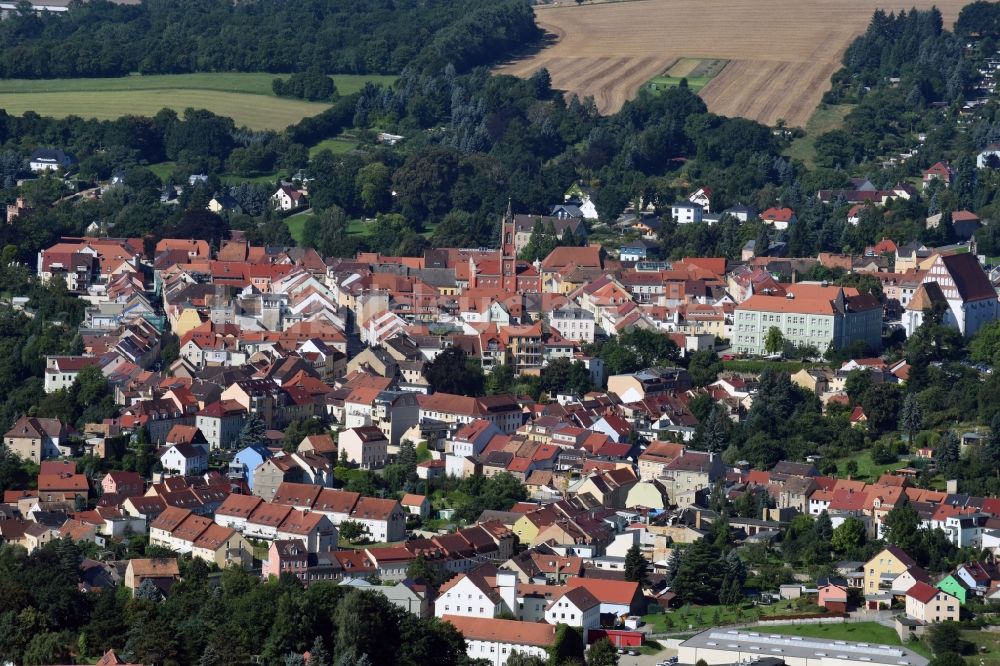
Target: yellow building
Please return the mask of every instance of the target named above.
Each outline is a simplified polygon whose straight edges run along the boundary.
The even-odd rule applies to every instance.
[[[902,550],[894,546],[889,546],[881,551],[865,564],[864,575],[864,594],[869,595],[891,590],[891,583],[894,578],[916,564],[914,560]]]
[[[512,530],[521,544],[533,544],[541,529],[551,523],[549,516],[542,516],[543,512],[540,510],[528,513],[520,517],[514,524]]]
[[[174,333],[177,337],[181,337],[186,333],[204,323],[200,313],[194,308],[184,308],[178,315],[175,320],[171,322],[171,327]]]
[[[636,483],[629,491],[627,496],[626,505],[631,508],[638,507],[644,507],[649,509],[662,510],[668,507],[667,491],[663,484],[656,480],[648,480]]]

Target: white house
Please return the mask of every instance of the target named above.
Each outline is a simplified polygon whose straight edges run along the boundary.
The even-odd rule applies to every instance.
[[[289,211],[304,206],[306,202],[305,194],[290,185],[282,185],[271,197],[272,204],[276,208],[283,211]]]
[[[406,535],[406,519],[405,514],[398,501],[391,499],[383,499],[368,497],[361,497],[355,505],[351,513],[350,519],[355,522],[359,522],[366,527],[371,540],[375,542],[394,542],[404,539]]]
[[[69,389],[74,383],[80,372],[87,367],[100,365],[100,359],[96,357],[80,356],[47,356],[44,374],[44,389],[47,394],[63,389]]]
[[[704,213],[710,213],[711,211],[710,203],[712,195],[711,189],[707,187],[700,187],[688,197],[688,201],[691,203],[702,207]]]
[[[908,337],[922,324],[925,310],[937,304],[947,306],[943,322],[956,328],[967,338],[971,337],[983,326],[1000,318],[1000,304],[996,292],[975,256],[970,253],[949,255],[938,255],[923,279],[901,318]]]
[[[494,437],[504,433],[492,423],[484,420],[477,420],[463,427],[457,431],[451,444],[452,453],[446,457],[446,474],[460,478],[464,476],[465,461],[468,457],[479,455]]]
[[[549,313],[549,323],[552,329],[556,330],[564,339],[588,343],[593,343],[595,338],[595,318],[592,312],[578,307],[565,306]]]
[[[375,469],[383,467],[386,463],[388,458],[388,440],[380,429],[375,426],[362,426],[347,429],[341,432],[338,437],[338,450],[346,457],[348,462],[359,465],[363,469]]]
[[[700,205],[686,201],[675,203],[671,205],[671,215],[675,221],[679,224],[697,223],[702,221],[704,210]]]
[[[551,625],[565,624],[587,630],[600,628],[600,601],[584,587],[578,587],[569,590],[554,599],[545,612],[545,621]]]
[[[208,469],[208,450],[203,444],[182,443],[169,446],[160,454],[159,459],[164,471],[186,476],[200,473]]]
[[[504,610],[504,602],[499,592],[489,585],[483,577],[474,573],[468,574],[459,574],[442,586],[435,601],[435,616],[440,618],[446,615],[459,615],[463,617],[482,618],[491,619]]]
[[[430,510],[430,503],[425,495],[409,494],[404,495],[401,502],[402,507],[410,514],[419,516],[422,518],[428,518]]]
[[[545,623],[523,622],[513,620],[487,619],[446,615],[442,619],[452,624],[466,638],[466,649],[469,659],[482,659],[493,666],[504,666],[512,654],[516,652],[522,655],[539,657],[544,660],[548,658],[548,649],[555,644],[556,627]]]
[[[38,149],[33,152],[29,158],[29,168],[36,173],[68,168],[72,163],[72,157],[63,151],[55,149]]]

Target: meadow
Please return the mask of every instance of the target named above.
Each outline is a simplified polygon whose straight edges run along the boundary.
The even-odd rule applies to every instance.
[[[230,73],[226,72],[144,76],[138,75],[116,78],[26,80],[0,80],[0,107],[17,116],[31,110],[43,116],[63,117],[75,115],[87,118],[112,119],[128,114],[152,116],[163,108],[170,108],[180,112],[187,108],[202,108],[224,116],[232,117],[238,125],[245,125],[253,129],[283,129],[305,117],[315,115],[327,108],[327,104],[274,96],[271,87],[272,79],[282,76],[268,73]],[[390,76],[333,75],[335,82],[342,95],[359,91],[368,81],[389,85],[395,78]]]

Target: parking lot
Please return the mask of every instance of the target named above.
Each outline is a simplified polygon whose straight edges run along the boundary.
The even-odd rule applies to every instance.
[[[673,648],[665,648],[654,655],[640,655],[633,656],[626,654],[619,654],[619,666],[655,666],[660,663],[664,662],[677,655],[677,650]]]

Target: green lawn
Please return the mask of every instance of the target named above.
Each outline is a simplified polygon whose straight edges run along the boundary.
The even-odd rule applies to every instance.
[[[302,235],[306,222],[309,216],[313,215],[312,209],[299,213],[284,219],[292,236],[297,242],[301,243]],[[374,221],[367,221],[356,218],[349,220],[347,229],[349,234],[359,236],[366,236],[370,234]],[[433,233],[434,225],[430,225],[420,234],[427,238]]]
[[[902,643],[894,629],[875,622],[789,625],[772,627],[755,627],[754,630],[766,633],[792,635],[821,638],[833,640],[842,640],[900,646]],[[905,645],[919,654],[929,657],[931,652],[921,643],[915,642]]]
[[[646,83],[644,87],[654,93],[670,88],[679,86],[682,80],[686,80],[689,88],[696,93],[723,70],[728,61],[720,59],[696,58],[682,58],[677,61],[662,75],[655,77]]]
[[[884,473],[890,470],[898,469],[907,466],[907,462],[903,459],[894,463],[880,465],[873,462],[869,451],[863,451],[848,457],[837,460],[838,470],[838,476],[847,477],[847,471],[846,467],[849,460],[854,460],[857,464],[857,472],[854,476],[855,479],[871,481],[875,481]]]
[[[106,78],[47,79],[41,80],[10,79],[0,80],[0,93],[90,92],[183,89],[214,90],[223,92],[246,93],[273,96],[272,81],[276,78],[287,78],[287,74],[228,72],[160,75],[132,75],[124,77]],[[395,82],[396,76],[370,75],[332,75],[340,94],[351,94],[360,90],[368,81],[388,86]]]
[[[689,89],[693,92],[698,93],[713,77],[682,77],[658,76],[650,80],[647,84],[648,89],[655,92],[679,86],[682,80],[686,78]]]
[[[754,621],[757,616],[777,616],[808,612],[818,612],[818,607],[810,606],[799,608],[791,601],[783,601],[773,604],[753,606],[749,605],[736,609],[724,605],[710,606],[687,605],[673,612],[644,615],[643,619],[652,629],[654,633],[667,633],[691,630],[698,630],[710,627],[750,622]]]
[[[985,666],[1000,666],[1000,633],[984,631],[962,631],[962,637],[971,642],[977,647],[977,655],[966,657],[968,663]]]
[[[380,542],[361,544],[355,544],[339,538],[339,548],[344,549],[350,549],[359,550],[371,548],[385,548],[400,546],[403,542]]]
[[[287,217],[285,221],[291,235],[297,244],[301,244],[305,225],[309,217],[313,215],[312,209]]]
[[[44,116],[62,117],[76,115],[86,118],[113,119],[128,114],[152,116],[165,107],[181,112],[187,108],[203,108],[224,116],[232,117],[237,123],[255,129],[283,129],[307,116],[315,115],[328,108],[328,104],[276,97],[271,90],[271,81],[279,75],[264,73],[231,73],[227,72],[145,76],[137,75],[115,78],[60,79],[40,80],[0,80],[0,107],[17,116],[31,110]],[[340,92],[347,94],[360,90],[367,81],[390,85],[395,77],[380,76],[335,75],[334,79]]]
[[[814,168],[816,155],[815,146],[816,139],[824,133],[843,127],[844,118],[855,107],[851,105],[829,105],[821,104],[814,112],[804,128],[805,136],[795,139],[792,143],[784,152],[785,156],[803,161],[809,168]]]
[[[311,147],[309,151],[310,157],[313,157],[320,152],[324,150],[329,150],[335,154],[341,154],[349,152],[353,150],[357,147],[357,142],[347,137],[335,137],[337,138],[326,139]]]
[[[255,176],[242,176],[234,174],[221,174],[220,181],[227,185],[238,185],[243,183],[264,184],[272,184],[278,181],[280,174],[274,173]]]
[[[149,165],[149,170],[155,174],[162,181],[166,181],[169,176],[173,171],[176,166],[176,162],[164,162],[160,163]]]
[[[374,221],[367,221],[360,219],[351,219],[348,223],[348,233],[352,235],[360,235],[364,236],[369,234]]]
[[[224,174],[220,175],[220,181],[226,185],[238,185],[244,183],[267,184],[272,184],[278,180],[279,174],[275,173],[255,176],[242,176],[234,174]],[[160,180],[165,182],[176,167],[176,162],[169,161],[150,165],[148,167]]]

